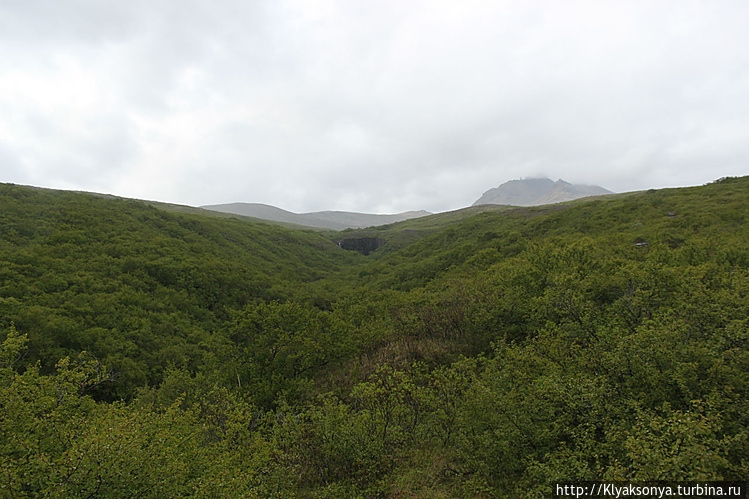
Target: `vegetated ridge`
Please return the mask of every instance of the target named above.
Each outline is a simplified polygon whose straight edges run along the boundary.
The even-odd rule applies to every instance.
[[[476,201],[473,205],[494,204],[520,206],[535,206],[551,204],[574,200],[585,197],[612,194],[612,192],[600,186],[571,184],[561,179],[554,181],[548,178],[529,178],[525,179],[512,180],[487,191]]]
[[[613,195],[537,207],[478,206],[367,229],[332,233],[290,229],[249,220],[168,211],[144,202],[1,184],[0,198],[0,487],[10,497],[550,497],[555,483],[591,481],[695,481],[744,480],[749,474],[749,212],[749,177],[723,179],[704,186]],[[385,241],[367,257],[335,243],[360,232]]]

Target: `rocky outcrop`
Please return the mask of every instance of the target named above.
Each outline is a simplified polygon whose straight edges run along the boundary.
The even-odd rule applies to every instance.
[[[354,237],[352,238],[348,238],[337,241],[337,244],[342,248],[347,250],[356,251],[362,254],[367,255],[381,247],[385,244],[385,240],[377,237]]]

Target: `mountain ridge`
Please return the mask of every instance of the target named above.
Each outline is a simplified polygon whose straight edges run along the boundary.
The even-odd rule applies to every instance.
[[[343,230],[350,229],[362,229],[381,226],[434,214],[425,210],[409,211],[393,214],[374,214],[331,210],[303,213],[296,213],[263,203],[235,202],[199,206],[200,209],[233,215],[250,217],[271,222],[290,224],[319,229]],[[555,181],[548,178],[527,178],[511,180],[487,191],[468,208],[484,205],[502,205],[522,207],[538,206],[565,202],[586,197],[614,194],[611,190],[595,185],[572,184],[561,179]]]
[[[277,222],[291,223],[309,227],[339,230],[373,227],[425,216],[433,214],[424,210],[403,212],[395,214],[372,214],[353,212],[329,210],[299,214],[270,205],[259,203],[251,203],[237,202],[223,204],[199,206],[202,209],[252,217]]]

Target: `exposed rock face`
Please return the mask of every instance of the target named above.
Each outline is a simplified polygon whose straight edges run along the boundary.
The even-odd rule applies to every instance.
[[[519,206],[535,206],[563,202],[590,196],[610,194],[613,192],[598,186],[582,185],[574,185],[560,179],[555,182],[548,178],[537,178],[531,179],[513,180],[486,191],[473,205],[490,204],[495,204]]]
[[[367,255],[385,244],[385,240],[380,238],[372,237],[356,237],[354,238],[349,238],[337,241],[338,245],[342,248],[348,250],[356,251],[365,255]]]

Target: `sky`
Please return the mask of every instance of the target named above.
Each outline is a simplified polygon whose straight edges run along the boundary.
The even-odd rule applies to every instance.
[[[483,192],[512,179],[544,176],[576,183],[600,185],[615,192],[705,184],[720,177],[749,175],[749,3],[745,0],[461,0],[243,0],[0,0],[0,182],[103,193],[196,206],[235,202],[266,203],[298,213],[325,210],[392,213],[410,210],[447,211],[471,205]]]

